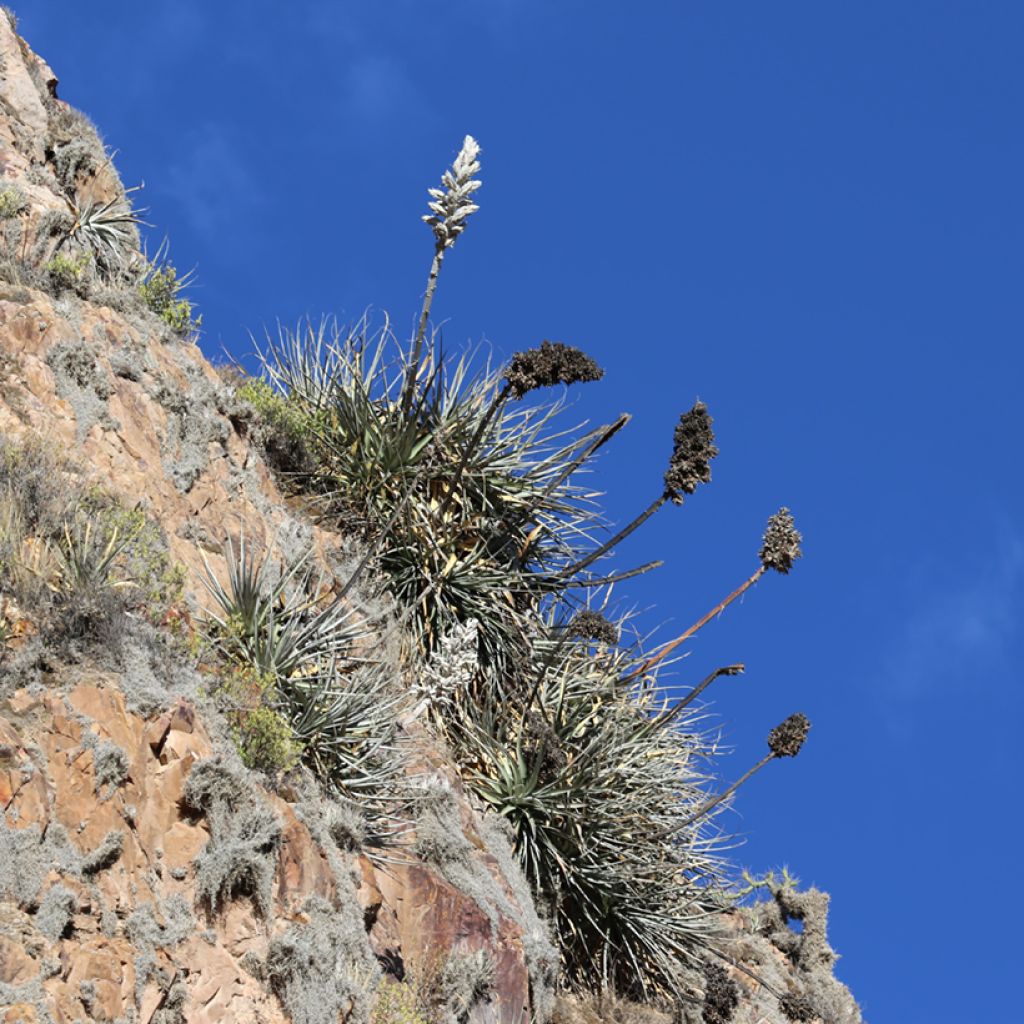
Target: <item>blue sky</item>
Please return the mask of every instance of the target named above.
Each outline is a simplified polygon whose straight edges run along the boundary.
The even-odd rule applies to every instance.
[[[721,451],[711,487],[659,515],[620,550],[620,565],[664,557],[665,568],[622,589],[649,628],[682,629],[752,572],[765,517],[786,503],[804,532],[806,556],[788,579],[772,575],[702,634],[677,672],[680,683],[698,681],[714,666],[744,660],[749,671],[711,690],[732,755],[721,766],[730,779],[762,755],[766,731],[793,710],[806,711],[815,727],[799,759],[770,766],[740,792],[733,826],[746,837],[736,860],[758,871],[782,864],[833,893],[832,942],[844,956],[838,968],[873,1024],[1010,1024],[1022,1019],[1005,994],[1018,957],[1020,807],[1024,582],[1024,490],[1020,481],[1024,135],[1021,131],[1023,6],[1008,2],[620,2],[565,0],[270,2],[266,0],[30,1],[15,4],[23,33],[62,78],[60,94],[98,122],[128,184],[144,181],[154,244],[166,233],[179,268],[197,267],[206,354],[244,353],[264,325],[330,311],[352,319],[369,305],[411,325],[431,259],[424,197],[469,131],[483,144],[481,208],[446,263],[435,305],[449,345],[486,339],[500,358],[547,337],[582,346],[607,368],[605,381],[578,391],[579,418],[636,414],[596,477],[621,521],[657,495],[676,419],[698,396],[711,406]]]

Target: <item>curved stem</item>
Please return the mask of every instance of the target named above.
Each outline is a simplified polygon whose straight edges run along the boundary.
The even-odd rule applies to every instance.
[[[687,695],[681,699],[672,707],[653,720],[652,727],[658,728],[668,724],[677,717],[680,712],[690,704],[712,683],[721,676],[729,676],[741,674],[745,671],[745,667],[742,663],[728,666],[717,668]]]
[[[605,586],[644,574],[652,570],[659,568],[665,563],[659,559],[642,565],[638,567],[596,579],[590,579],[573,583],[571,589],[579,588],[584,589]]]
[[[602,429],[598,437],[568,464],[557,477],[545,486],[542,496],[546,498],[551,494],[618,432],[629,423],[632,417],[630,413],[623,413],[612,423]]]
[[[776,756],[773,752],[769,752],[740,778],[720,794],[713,797],[704,802],[698,809],[680,823],[676,823],[669,827],[655,834],[654,838],[657,840],[665,838],[686,828],[704,816],[726,799]]]
[[[684,642],[695,634],[712,619],[718,615],[735,600],[758,581],[766,570],[762,564],[752,576],[677,638],[669,643],[657,654],[648,659],[628,677],[623,681],[627,682],[648,671],[659,663],[669,654]]]
[[[669,494],[663,494],[651,504],[648,508],[608,541],[576,563],[562,570],[559,575],[564,578],[574,575],[586,568],[620,543],[630,535],[659,510],[668,499]]]

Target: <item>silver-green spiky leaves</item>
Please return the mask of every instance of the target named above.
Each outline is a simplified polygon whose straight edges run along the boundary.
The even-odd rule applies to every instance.
[[[483,183],[474,177],[480,170],[479,156],[480,148],[473,136],[466,135],[460,151],[450,170],[446,170],[442,176],[442,188],[432,188],[428,190],[431,200],[428,205],[432,213],[423,216],[423,220],[432,227],[439,249],[447,249],[453,245],[458,235],[464,230],[466,219],[480,208],[472,202],[472,195]]]
[[[759,556],[763,566],[767,569],[773,569],[783,574],[788,574],[792,567],[795,559],[803,556],[800,547],[802,536],[796,529],[793,517],[789,509],[785,507],[769,518]]]

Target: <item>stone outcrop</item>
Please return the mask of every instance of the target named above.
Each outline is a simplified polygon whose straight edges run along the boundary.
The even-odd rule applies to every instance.
[[[529,981],[518,924],[499,913],[496,920],[427,865],[398,854],[387,864],[348,854],[304,820],[304,809],[246,779],[251,801],[243,810],[248,822],[263,814],[272,824],[271,840],[249,852],[265,861],[269,900],[264,907],[249,877],[219,882],[214,856],[240,857],[210,812],[189,789],[193,773],[239,779],[243,770],[217,757],[218,746],[192,704],[181,699],[150,720],[129,710],[117,676],[78,670],[40,692],[17,691],[0,705],[0,907],[0,1005],[24,1005],[23,1020],[91,1020],[286,1021],[285,1009],[266,979],[271,950],[292,932],[308,926],[318,901],[331,908],[332,919],[351,929],[350,970],[363,954],[367,983],[376,973],[376,959],[407,970],[441,952],[465,955],[484,949],[496,958],[495,990],[502,995],[475,1016],[480,1021],[516,1020],[529,1001]],[[517,899],[492,856],[478,850],[479,867],[511,904]],[[211,872],[223,888],[216,906],[204,894]],[[101,770],[116,750],[117,773]]]

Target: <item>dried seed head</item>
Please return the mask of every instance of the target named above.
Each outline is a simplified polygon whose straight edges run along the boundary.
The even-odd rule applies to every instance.
[[[690,411],[682,415],[674,433],[674,446],[665,480],[666,493],[677,504],[682,504],[682,493],[692,494],[699,483],[706,483],[711,481],[710,461],[719,453],[714,443],[714,435],[712,429],[712,419],[705,404],[698,400]]]
[[[801,713],[797,713],[790,716],[782,723],[770,731],[767,740],[771,752],[777,757],[795,757],[799,752],[808,734],[811,724],[807,717]]]
[[[534,389],[562,384],[566,385],[601,380],[604,372],[593,360],[579,349],[562,343],[545,340],[538,347],[514,354],[504,377],[514,397],[520,399]]]
[[[535,755],[541,754],[541,770],[551,774],[556,774],[566,767],[568,759],[562,740],[541,713],[530,710],[523,720],[523,739]]]
[[[597,612],[586,610],[578,613],[571,621],[568,626],[569,635],[584,640],[600,642],[612,646],[618,645],[620,638],[620,630],[604,616]]]
[[[790,993],[782,997],[779,1003],[781,1011],[790,1021],[799,1022],[810,1022],[819,1018],[813,1006],[807,997]]]
[[[724,968],[714,963],[708,962],[703,965],[702,971],[705,979],[705,988],[702,1020],[707,1024],[727,1024],[731,1021],[739,1001],[739,988]]]
[[[472,202],[472,195],[483,183],[473,177],[480,169],[478,158],[481,149],[475,139],[467,135],[452,168],[442,175],[442,188],[432,188],[428,190],[431,200],[428,205],[432,213],[421,218],[433,229],[439,248],[446,249],[453,245],[458,235],[464,230],[466,218],[480,208]]]
[[[784,507],[769,518],[763,538],[763,544],[759,554],[762,565],[767,569],[772,569],[787,575],[796,559],[802,557],[800,546],[802,535],[796,530],[793,517],[788,508]]]

